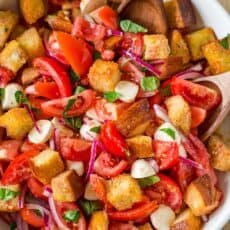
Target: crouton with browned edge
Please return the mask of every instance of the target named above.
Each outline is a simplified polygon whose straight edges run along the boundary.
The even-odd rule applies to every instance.
[[[92,216],[91,216],[89,224],[89,228],[87,229],[92,230],[108,230],[109,228],[109,221],[107,213],[104,211],[95,211],[97,212],[93,212]]]

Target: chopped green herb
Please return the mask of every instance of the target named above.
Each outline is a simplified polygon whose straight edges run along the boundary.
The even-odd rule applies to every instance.
[[[34,212],[35,212],[37,216],[43,216],[42,212],[39,210],[34,210]]]
[[[69,72],[69,75],[71,83],[73,83],[73,84],[79,81],[80,81],[80,77],[74,72],[72,68],[70,68],[68,72]]]
[[[230,34],[228,34],[225,38],[220,41],[220,44],[226,49],[230,49]]]
[[[66,221],[73,222],[78,222],[80,218],[80,211],[76,210],[70,210],[65,212],[64,213],[63,217]]]
[[[164,132],[174,140],[175,140],[176,136],[175,131],[170,128],[163,128],[159,130]]]
[[[98,201],[90,201],[85,199],[81,199],[80,201],[79,199],[79,204],[81,208],[86,215],[87,216],[89,216],[94,212],[102,209],[102,204]]]
[[[172,96],[171,86],[169,85],[159,90],[161,96],[165,97]]]
[[[68,118],[64,118],[66,123],[68,124],[66,125],[68,125],[75,129],[80,129],[82,125],[82,118],[80,117],[70,117]]]
[[[100,134],[101,127],[100,126],[97,126],[93,127],[89,130],[92,132],[94,132],[98,134],[99,132]]]
[[[17,103],[22,104],[28,104],[29,106],[29,101],[25,94],[21,91],[16,91],[15,94],[15,99]]]
[[[156,77],[154,76],[150,76],[148,77],[142,78],[140,82],[141,88],[145,91],[153,91],[159,88],[160,84],[160,80]]]
[[[147,69],[144,67],[142,67],[141,70],[141,72],[147,72]]]
[[[95,50],[93,54],[94,60],[101,59],[101,55],[100,52],[99,52]]]
[[[64,109],[63,113],[63,117],[67,117],[68,116],[67,113],[73,106],[76,100],[77,99],[70,99]]]
[[[112,91],[104,93],[104,98],[109,102],[114,102],[121,97],[121,94],[114,91]]]
[[[10,225],[10,230],[16,230],[17,229],[17,225],[16,222],[12,222]]]
[[[145,188],[149,186],[153,185],[159,182],[160,180],[160,178],[158,176],[154,175],[152,176],[140,179],[138,179],[138,182],[141,187],[141,188]]]
[[[145,33],[149,31],[148,30],[142,26],[139,25],[135,23],[130,20],[121,20],[120,22],[120,26],[123,31],[126,32],[138,33],[141,32]]]
[[[0,99],[1,101],[4,97],[5,93],[5,89],[4,88],[0,88]]]
[[[4,188],[0,188],[0,200],[2,200],[7,201],[12,199],[16,197],[17,195],[18,197],[19,192],[14,191],[9,189]]]
[[[82,87],[83,86],[78,86],[75,90],[74,95],[78,94],[84,91],[86,88]]]

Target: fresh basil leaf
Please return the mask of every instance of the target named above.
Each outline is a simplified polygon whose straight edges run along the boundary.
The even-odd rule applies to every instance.
[[[43,215],[41,211],[39,210],[35,210],[33,211],[37,214],[35,215],[42,217]]]
[[[160,131],[164,132],[168,135],[169,135],[174,141],[176,137],[175,131],[169,128],[164,128],[160,129]]]
[[[98,134],[99,132],[100,134],[101,127],[100,126],[97,126],[93,127],[89,130],[92,132],[94,132]]]
[[[123,31],[126,32],[138,33],[141,32],[145,33],[149,31],[148,30],[142,26],[135,23],[130,20],[121,20],[120,22],[120,26]]]
[[[4,97],[5,93],[5,89],[4,88],[0,88],[0,99],[1,101]]]
[[[64,213],[63,217],[66,221],[71,222],[78,222],[80,218],[80,211],[76,210],[70,210],[65,212]]]
[[[79,81],[80,81],[80,77],[74,72],[72,68],[70,68],[69,71],[68,71],[71,83],[73,83],[73,84]]]
[[[67,117],[67,113],[73,106],[76,100],[77,99],[70,99],[64,109],[63,113],[63,117]]]
[[[172,96],[171,86],[169,85],[159,90],[161,96],[165,97]]]
[[[104,93],[104,98],[109,102],[114,102],[121,97],[121,94],[118,93],[114,91],[112,91]]]
[[[101,53],[95,50],[93,54],[94,60],[101,59]]]
[[[74,95],[76,95],[84,91],[86,88],[82,87],[83,86],[78,86],[75,90]]]
[[[159,182],[160,180],[160,178],[158,176],[154,175],[149,177],[138,179],[138,182],[141,188],[145,188],[149,186],[153,185]]]
[[[83,199],[81,199],[80,201],[79,199],[79,204],[81,208],[85,214],[86,216],[90,216],[93,212],[100,210],[102,210],[102,206],[101,202],[97,201],[91,201]]]
[[[15,95],[15,99],[17,103],[22,104],[28,104],[29,106],[29,101],[25,94],[21,91],[16,91],[14,97]]]
[[[17,229],[17,225],[16,222],[12,222],[11,224],[10,222],[10,230],[16,230]]]
[[[9,189],[4,188],[0,188],[0,200],[8,201],[9,200],[14,199],[17,195],[18,197],[19,192],[14,191]]]
[[[66,125],[68,125],[75,129],[80,129],[82,125],[82,118],[80,117],[70,117],[68,118],[64,118],[66,123],[68,124]]]
[[[141,88],[145,91],[153,91],[159,88],[160,84],[160,80],[156,77],[154,76],[150,76],[148,77],[142,78],[140,82]]]
[[[144,67],[142,67],[141,70],[141,72],[147,72],[148,70]]]
[[[227,35],[227,36],[220,41],[220,44],[226,49],[230,49],[230,43],[229,45],[230,41],[230,34]]]

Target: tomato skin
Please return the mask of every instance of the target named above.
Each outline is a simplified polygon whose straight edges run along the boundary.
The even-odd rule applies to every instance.
[[[28,224],[34,227],[39,228],[45,227],[45,225],[44,218],[42,216],[38,216],[34,211],[35,210],[28,209],[26,208],[22,208],[19,212],[22,219]]]
[[[196,128],[201,124],[203,123],[206,118],[207,114],[207,111],[201,108],[194,106],[190,106],[192,117],[192,121],[191,128]]]
[[[39,71],[42,75],[46,75],[51,76],[56,83],[60,93],[61,97],[68,97],[72,95],[72,89],[70,79],[65,69],[56,61],[49,57],[38,57],[33,60],[33,65],[34,67],[39,69]]]
[[[21,141],[13,140],[5,140],[0,143],[0,149],[6,152],[4,155],[6,155],[5,157],[0,159],[0,160],[9,161],[13,160],[17,155],[19,153],[19,149],[22,143]]]
[[[123,158],[127,157],[128,151],[128,147],[124,139],[118,131],[115,126],[115,125],[112,121],[108,121],[102,126],[100,134],[100,138],[103,143],[108,151],[115,156],[123,157]]]
[[[82,76],[88,73],[90,66],[92,65],[93,59],[92,53],[90,52],[88,44],[83,40],[81,39],[77,39],[71,35],[67,33],[58,31],[55,31],[54,34],[66,59],[76,73],[80,76]]]
[[[44,150],[48,148],[47,144],[35,144],[28,141],[30,140],[25,140],[20,149],[22,153],[23,152],[28,152],[36,150],[39,151],[39,152]]]
[[[27,184],[30,191],[35,197],[45,200],[47,200],[47,197],[43,195],[44,189],[44,185],[37,180],[36,178],[32,177],[31,177],[27,180]]]
[[[72,138],[64,137],[66,138],[61,138],[60,143],[60,151],[62,155],[65,160],[78,161],[89,161],[90,157],[91,145],[91,143],[86,141],[82,139]]]
[[[128,224],[124,223],[121,223],[115,222],[109,225],[109,230],[137,230],[139,229],[132,224],[126,223]]]
[[[1,67],[0,65],[0,88],[4,88],[7,84],[10,81],[14,78],[15,74],[10,70],[4,67]]]
[[[181,207],[183,202],[183,197],[179,187],[171,178],[162,174],[158,174],[159,178],[160,176],[160,181],[154,185],[150,187],[149,187],[145,190],[145,194],[150,197],[150,199],[158,201],[159,204],[165,204],[171,207],[174,211],[178,211]]]
[[[99,175],[106,178],[109,178],[117,176],[123,172],[127,167],[128,166],[128,162],[124,160],[118,161],[115,160],[110,154],[102,152],[98,157],[95,162],[94,167],[94,171]]]
[[[185,80],[176,78],[173,78],[172,82],[171,83],[171,88],[173,95],[179,95],[183,96],[186,101],[192,105],[195,106],[202,108],[206,110],[210,110],[214,108],[220,103],[221,99],[221,98],[220,94],[216,91],[207,87]]]
[[[158,163],[160,168],[160,170],[166,170],[171,168],[178,162],[179,158],[178,147],[177,143],[173,142],[169,142],[157,140],[153,140],[154,157]]]

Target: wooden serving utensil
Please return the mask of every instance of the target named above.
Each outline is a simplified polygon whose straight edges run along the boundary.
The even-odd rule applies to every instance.
[[[200,83],[209,87],[217,89],[220,93],[222,97],[222,99],[221,103],[219,107],[213,111],[211,113],[207,118],[201,127],[201,139],[204,141],[208,139],[215,131],[220,125],[228,114],[230,110],[230,71],[228,72],[217,75],[207,77],[203,77],[195,80],[193,82]]]

